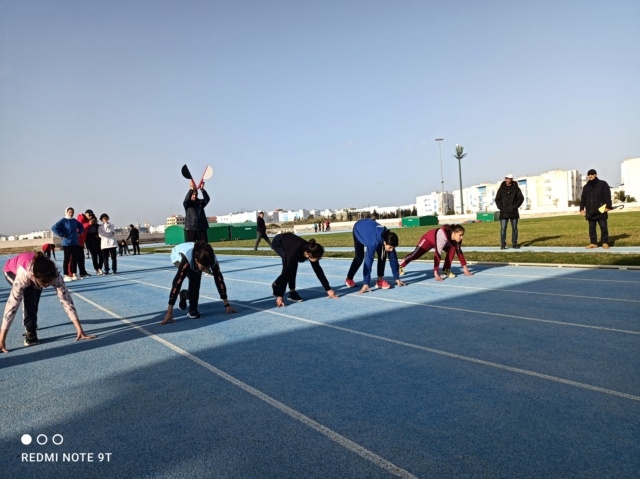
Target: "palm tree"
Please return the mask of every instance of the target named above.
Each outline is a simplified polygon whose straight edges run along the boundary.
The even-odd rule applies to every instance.
[[[462,183],[461,166],[461,160],[468,155],[464,152],[464,147],[458,144],[457,143],[455,150],[456,154],[452,156],[459,161],[459,168],[460,190],[461,212],[461,214],[464,214],[463,195]]]

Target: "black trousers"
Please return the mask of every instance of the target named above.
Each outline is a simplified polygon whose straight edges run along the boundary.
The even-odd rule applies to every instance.
[[[606,243],[608,244],[608,230],[607,219],[602,219],[592,220],[588,220],[589,226],[589,235],[591,244],[597,244],[597,228],[596,224],[600,226],[601,237],[601,241],[603,244]]]
[[[103,258],[104,262],[104,271],[107,272],[109,271],[109,258],[111,258],[113,271],[115,274],[117,271],[117,258],[116,247],[111,247],[113,248],[108,248],[102,249]]]
[[[86,272],[84,268],[84,254],[83,247],[76,245],[72,245],[70,246],[63,246],[64,257],[63,262],[63,271],[64,275],[71,275],[75,274],[79,266],[81,274]]]
[[[139,240],[134,240],[135,241],[132,241],[133,252],[134,256],[136,254],[138,254],[139,256],[140,252]]]
[[[26,331],[35,333],[37,329],[37,318],[39,302],[42,291],[42,289],[35,288],[31,286],[24,289],[22,302],[23,308],[23,324]],[[5,277],[9,284],[12,286],[16,276],[10,272],[5,272]]]
[[[207,231],[207,230],[198,231],[196,230],[185,230],[186,234],[186,241],[189,242],[195,242],[200,240],[203,241],[208,242]]]
[[[88,236],[85,243],[90,253],[94,269],[97,271],[98,269],[102,269],[103,265],[103,258],[101,249],[100,245],[101,241],[99,237],[90,237]]]

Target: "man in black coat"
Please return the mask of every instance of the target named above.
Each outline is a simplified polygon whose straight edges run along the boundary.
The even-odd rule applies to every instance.
[[[585,185],[582,192],[580,206],[580,213],[588,220],[590,243],[586,248],[597,248],[597,223],[600,227],[602,248],[609,249],[608,238],[608,227],[607,225],[608,213],[612,208],[610,186],[604,181],[598,179],[596,170],[591,168],[588,172],[588,181]],[[599,210],[604,205],[604,212]]]
[[[501,249],[506,249],[506,237],[507,223],[510,222],[512,231],[512,244],[515,249],[521,248],[518,244],[518,225],[519,213],[518,209],[524,201],[524,197],[519,187],[518,183],[513,181],[513,174],[507,174],[504,181],[501,184],[496,195],[495,200],[496,205],[500,211],[500,218],[501,230],[500,234],[501,244]]]
[[[204,189],[204,182],[200,188],[204,199],[199,199],[197,189],[192,182],[191,188],[187,194],[183,203],[185,210],[185,229],[187,242],[194,242],[200,240],[208,242],[207,231],[209,227],[207,218],[204,209],[211,199]]]
[[[133,224],[129,224],[129,236],[125,240],[125,242],[130,240],[133,248],[133,255],[140,255],[139,236],[139,231]]]
[[[259,212],[257,219],[257,236],[256,241],[254,246],[254,250],[257,250],[259,244],[262,239],[265,239],[270,248],[272,245],[268,236],[266,233],[266,225],[264,219],[264,212]]]

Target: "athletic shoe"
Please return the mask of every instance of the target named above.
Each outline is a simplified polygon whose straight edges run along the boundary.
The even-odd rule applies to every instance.
[[[63,278],[64,282],[69,282],[73,281],[73,277],[66,275],[65,274]]]
[[[448,269],[445,270],[443,270],[443,276],[449,278],[453,278],[457,276]]]
[[[103,274],[105,275],[109,275],[110,273],[110,271],[108,270],[104,270]]]
[[[38,338],[36,333],[27,331],[24,335],[25,336],[24,343],[25,346],[30,346],[39,344]]]
[[[345,282],[346,286],[353,288],[357,287],[357,284],[352,280],[348,278],[347,278]]]
[[[182,290],[179,295],[180,299],[179,304],[178,306],[180,310],[185,310],[187,306],[187,300],[189,299],[189,295],[187,290]]]
[[[520,245],[516,244],[515,243],[512,247],[515,249],[520,249],[521,247]]]
[[[404,267],[400,266],[399,269],[399,275],[402,276],[405,274]]]
[[[82,278],[93,276],[87,272],[83,272],[85,273],[81,273],[80,276]]]
[[[103,271],[101,269],[97,269],[99,270],[96,270],[96,275],[104,275]]]
[[[115,275],[117,274],[117,271],[115,270],[113,270],[112,274]]]
[[[202,315],[196,310],[194,311],[189,311],[187,315],[189,317],[187,318],[196,319],[202,318]]]
[[[591,244],[587,246],[586,249],[593,249],[598,248],[598,245],[596,244]]]
[[[288,295],[287,300],[293,302],[302,302],[303,300],[300,296],[296,291],[290,291]]]
[[[376,282],[376,288],[383,289],[390,289],[391,287],[390,285],[385,279]]]
[[[78,276],[75,274],[72,275],[72,280],[74,281],[79,280]]]
[[[607,243],[603,243],[602,245],[603,249],[609,249],[609,245]]]
[[[506,248],[506,245],[501,245],[500,249],[503,250],[507,249]]]

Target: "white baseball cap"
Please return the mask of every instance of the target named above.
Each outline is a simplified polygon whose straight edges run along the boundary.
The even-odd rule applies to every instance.
[[[514,178],[512,174],[508,173],[510,174],[505,175],[505,179],[512,179]]]

